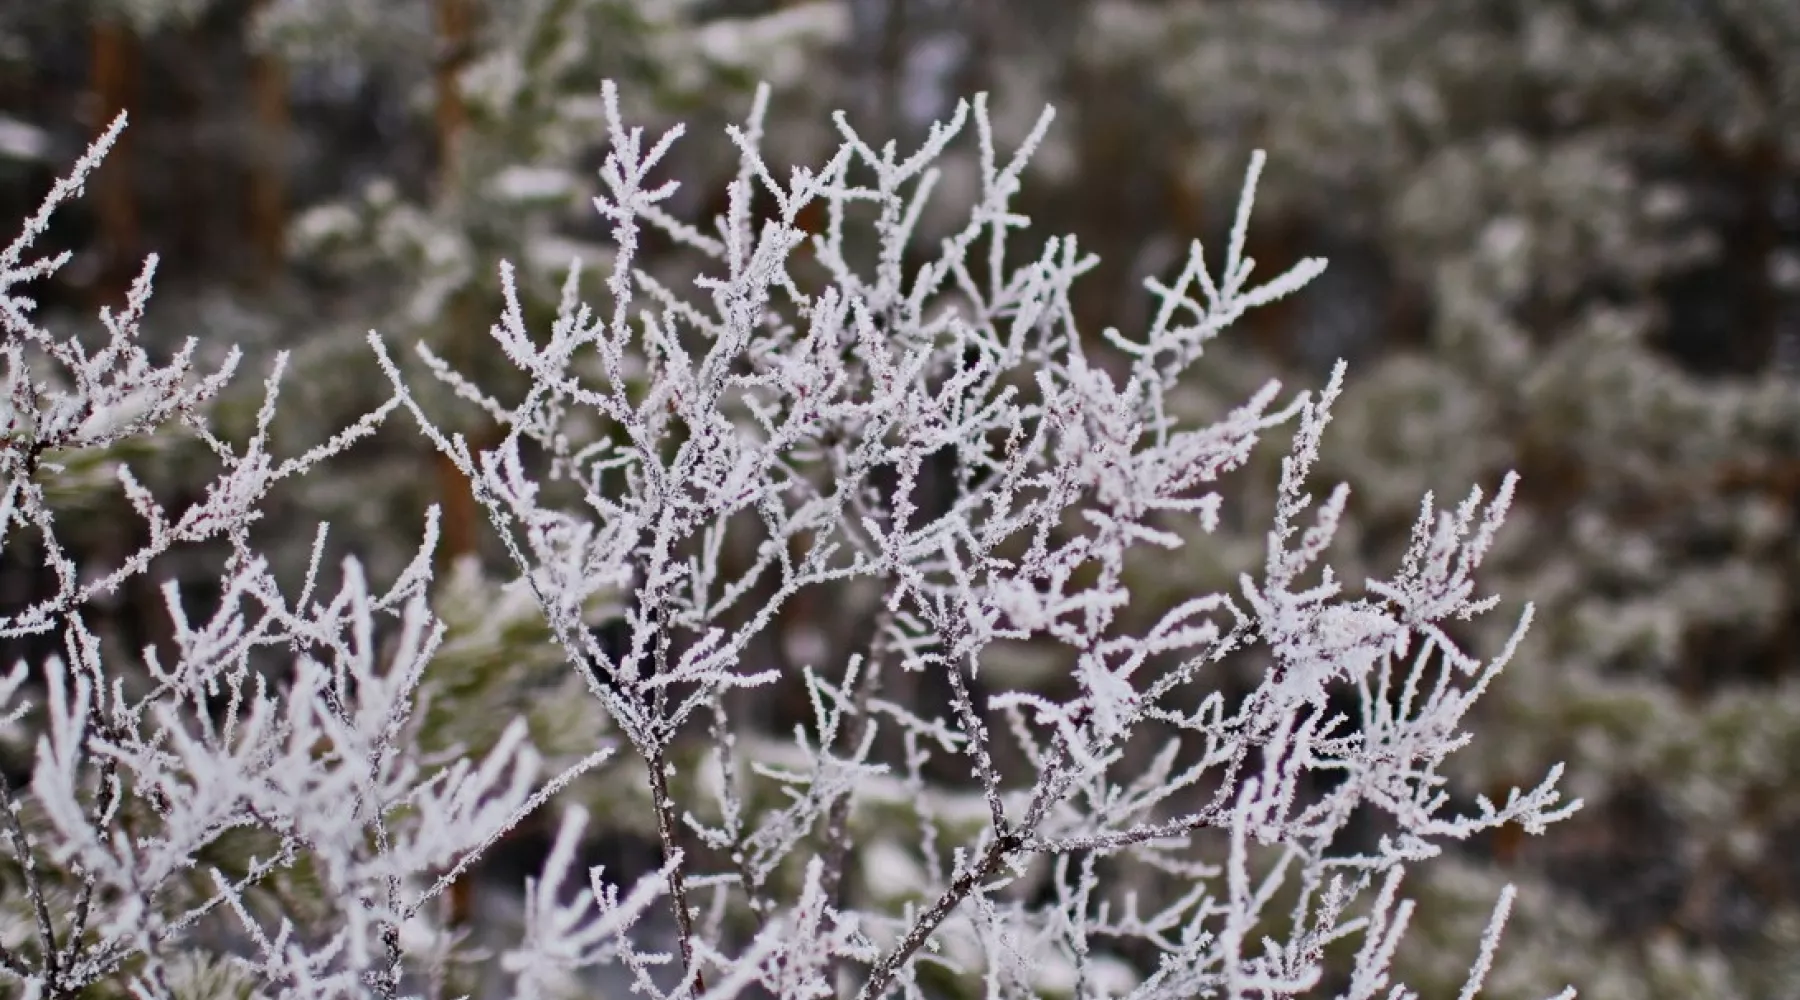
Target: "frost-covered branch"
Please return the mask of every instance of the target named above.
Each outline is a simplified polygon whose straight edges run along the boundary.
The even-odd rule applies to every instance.
[[[609,147],[594,204],[614,239],[597,306],[584,302],[583,266],[571,265],[549,330],[538,330],[509,266],[491,339],[518,377],[492,386],[422,344],[404,369],[377,332],[368,338],[393,397],[310,451],[277,458],[274,422],[286,357],[276,358],[244,442],[228,441],[209,411],[237,361],[200,375],[193,343],[158,361],[135,337],[150,294],[150,268],[93,342],[40,329],[16,286],[48,276],[58,262],[21,263],[49,208],[0,257],[9,410],[0,539],[42,553],[54,593],[0,611],[0,635],[59,635],[63,648],[0,681],[0,720],[32,749],[30,788],[0,783],[24,934],[0,947],[0,977],[29,996],[70,997],[103,981],[167,996],[196,952],[220,957],[262,996],[413,996],[442,956],[480,960],[436,906],[527,814],[564,799],[562,825],[523,901],[524,938],[496,963],[521,998],[577,990],[593,968],[611,964],[656,1000],[925,996],[932,976],[979,978],[992,996],[1297,996],[1338,980],[1346,997],[1388,990],[1395,946],[1411,915],[1399,876],[1452,840],[1513,823],[1535,833],[1568,814],[1554,771],[1535,787],[1455,811],[1443,762],[1468,741],[1463,721],[1518,645],[1484,656],[1459,647],[1449,625],[1497,607],[1474,583],[1513,496],[1512,478],[1444,513],[1427,496],[1399,571],[1350,595],[1324,560],[1348,509],[1345,485],[1315,499],[1310,484],[1344,368],[1317,395],[1268,384],[1210,426],[1179,420],[1169,396],[1211,340],[1248,311],[1298,291],[1324,264],[1309,259],[1262,281],[1244,249],[1261,157],[1254,158],[1218,270],[1197,245],[1140,337],[1075,330],[1070,287],[1093,263],[1069,237],[1028,245],[1015,199],[1048,113],[1004,155],[984,98],[963,104],[911,151],[871,143],[839,116],[839,149],[819,164],[779,169],[762,147],[765,96],[728,136],[740,159],[719,218],[678,221],[669,206],[678,184],[659,175],[681,128],[652,137],[625,122],[610,84],[600,96]],[[330,566],[322,527],[296,583],[258,550],[253,529],[272,490],[355,447],[399,408],[470,485],[556,650],[634,757],[605,776],[642,775],[635,793],[581,807],[582,777],[610,757],[604,741],[549,764],[519,717],[501,720],[492,742],[425,749],[424,722],[450,628],[433,607],[434,508],[414,557],[383,590],[353,556]],[[46,484],[70,462],[151,434],[182,434],[216,471],[180,512],[118,464],[119,501],[142,523],[142,545],[110,566],[76,566]],[[1142,580],[1220,522],[1221,484],[1267,435],[1292,427],[1263,561],[1231,587],[1150,606]],[[95,628],[95,600],[203,542],[217,542],[219,588],[207,603],[166,583],[167,641],[127,652]],[[573,876],[587,825],[602,809],[654,831],[663,860],[630,887]],[[973,171],[976,199],[960,227],[926,241],[922,222],[946,160]],[[1474,997],[1491,967],[1510,892],[1480,942],[1463,997]],[[756,710],[773,691],[809,718],[772,736]],[[434,407],[457,400],[500,427],[479,442]],[[686,279],[650,248],[657,231],[699,275]],[[1345,846],[1357,813],[1380,818],[1372,844]],[[73,195],[116,127],[47,202]],[[1226,696],[1226,661],[1256,672],[1249,690]],[[413,389],[418,370],[449,388],[448,400]]]
[[[1018,179],[1050,116],[1003,159],[983,101],[963,105],[912,153],[870,145],[840,116],[841,148],[823,163],[778,174],[760,147],[763,101],[731,136],[742,162],[720,218],[680,223],[660,209],[676,185],[652,179],[680,129],[653,141],[623,123],[608,89],[609,150],[595,207],[614,227],[601,308],[582,302],[580,264],[571,268],[554,325],[534,337],[506,269],[507,308],[492,335],[530,387],[508,402],[421,346],[425,368],[505,428],[499,446],[477,451],[429,415],[379,337],[370,339],[400,401],[470,481],[568,656],[647,766],[683,977],[637,980],[655,996],[725,996],[754,981],[779,995],[915,993],[922,962],[941,963],[1029,993],[1034,962],[1015,943],[1031,939],[1089,975],[1095,936],[1149,936],[1166,961],[1142,972],[1137,994],[1299,994],[1321,981],[1326,942],[1360,932],[1397,903],[1372,888],[1453,839],[1514,821],[1534,831],[1567,814],[1553,783],[1466,816],[1448,814],[1439,765],[1466,740],[1458,724],[1511,651],[1486,662],[1459,649],[1440,623],[1490,611],[1471,583],[1511,495],[1510,479],[1477,522],[1478,491],[1453,518],[1426,507],[1401,574],[1350,600],[1321,560],[1346,509],[1344,486],[1315,510],[1306,483],[1343,376],[1282,406],[1274,383],[1212,427],[1182,427],[1165,398],[1208,341],[1247,311],[1292,293],[1324,267],[1312,259],[1256,284],[1245,238],[1261,157],[1253,160],[1220,273],[1210,274],[1199,245],[1174,285],[1151,284],[1163,306],[1142,341],[1105,331],[1129,368],[1121,380],[1072,327],[1068,288],[1093,263],[1063,238],[1016,262]],[[1134,566],[1218,524],[1220,476],[1242,466],[1262,435],[1298,418],[1263,567],[1234,593],[1197,594],[1145,628],[1130,628]],[[874,587],[875,642],[852,642],[842,685],[780,674],[750,659],[787,608],[808,590],[844,595]],[[904,768],[928,865],[897,913],[838,888],[878,798],[871,788]],[[744,687],[799,683],[815,718],[780,764],[744,759],[727,693]],[[1113,922],[1092,866],[1070,887],[1065,857],[1114,858],[1174,877],[1182,888],[1155,925]],[[970,130],[980,193],[964,227],[914,264],[905,260],[944,159]],[[825,919],[849,931],[834,982],[792,993],[801,944],[767,937],[789,919]],[[678,754],[704,708],[713,719],[712,808],[675,803]],[[918,792],[933,754],[959,758],[980,802],[953,829]],[[988,662],[1004,646],[1025,647],[1073,672],[1056,694],[987,677]],[[876,697],[876,670],[918,674],[943,685],[950,717],[934,719]],[[646,227],[709,261],[685,296],[641,259]],[[760,928],[735,951],[702,937],[691,898],[700,887]],[[1210,686],[1220,660],[1255,649],[1270,657],[1262,684],[1230,706]],[[1337,856],[1332,848],[1359,805],[1381,810],[1395,827],[1374,854]],[[1038,910],[1009,895],[1041,856],[1057,857],[1061,906]],[[600,644],[583,614],[597,593],[629,591],[624,641]],[[1248,928],[1267,926],[1272,899],[1299,888],[1291,938],[1254,951]],[[744,777],[781,795],[754,815]],[[1333,712],[1331,691],[1360,697],[1360,719]],[[905,743],[901,760],[877,750],[883,730]],[[994,724],[1003,719],[1018,751],[1000,755]],[[1147,768],[1134,742],[1166,740]]]

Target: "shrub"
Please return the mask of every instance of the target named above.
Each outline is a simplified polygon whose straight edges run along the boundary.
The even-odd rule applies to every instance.
[[[123,123],[99,140],[0,258],[10,409],[4,451],[6,549],[54,569],[53,591],[5,609],[0,635],[56,638],[62,651],[16,667],[0,688],[8,739],[35,747],[30,780],[0,783],[9,865],[0,968],[28,996],[433,996],[501,983],[522,998],[573,993],[601,966],[654,996],[935,996],[976,987],[1004,995],[1391,995],[1387,966],[1410,915],[1400,876],[1450,841],[1513,822],[1534,833],[1567,814],[1551,774],[1535,789],[1453,808],[1438,767],[1465,742],[1462,720],[1508,658],[1464,652],[1449,625],[1495,607],[1472,583],[1512,497],[1512,479],[1441,512],[1427,495],[1400,571],[1350,598],[1323,561],[1348,495],[1341,485],[1315,506],[1306,481],[1343,376],[1284,402],[1274,382],[1212,426],[1184,426],[1166,398],[1209,341],[1247,311],[1296,291],[1325,265],[1310,259],[1259,285],[1242,250],[1261,157],[1253,159],[1222,266],[1212,273],[1198,243],[1141,338],[1074,331],[1067,291],[1092,261],[1063,238],[1014,263],[1018,178],[1050,115],[1003,159],[980,98],[908,154],[869,145],[840,116],[837,154],[782,181],[759,150],[764,98],[732,137],[741,157],[725,216],[695,228],[658,208],[675,187],[651,176],[680,129],[653,140],[621,122],[611,86],[604,93],[611,144],[595,206],[613,229],[602,306],[584,305],[577,262],[548,333],[531,330],[506,267],[496,342],[526,388],[509,396],[419,347],[422,366],[501,428],[490,448],[447,430],[378,334],[369,339],[394,398],[309,452],[281,458],[270,433],[284,361],[277,359],[249,440],[223,440],[207,417],[238,356],[202,374],[194,343],[160,364],[132,339],[150,292],[153,259],[97,344],[40,329],[19,289],[67,260],[22,261],[56,205],[76,193]],[[370,436],[399,409],[467,479],[517,572],[505,595],[534,602],[565,665],[605,712],[608,731],[578,754],[541,754],[522,719],[444,753],[424,738],[446,626],[432,608],[434,510],[412,563],[384,589],[348,557],[333,571],[322,526],[301,579],[282,582],[253,539],[264,496]],[[1231,591],[1145,608],[1125,586],[1126,568],[1204,539],[1219,521],[1221,476],[1242,464],[1264,431],[1294,425],[1263,565]],[[474,948],[446,896],[508,831],[557,797],[561,826],[525,896],[522,938],[496,957]],[[131,651],[89,629],[92,611],[177,547],[218,554],[219,589],[204,603],[167,586],[167,640]],[[141,547],[111,566],[75,566],[59,541],[58,476],[106,467],[143,524]],[[589,814],[643,809],[663,864],[628,887],[576,867]],[[204,448],[217,466],[199,501],[172,511],[123,464],[132,442],[175,435]],[[903,254],[953,143],[973,126],[977,204],[930,260]],[[849,648],[770,640],[809,594],[856,628]],[[779,742],[752,718],[768,685],[798,691],[809,715]],[[707,262],[686,295],[641,250],[650,233]],[[1508,889],[1479,945],[1463,997],[1478,991],[1512,901]],[[1267,665],[1246,690],[1220,683],[1222,660],[1256,647]],[[659,953],[654,914],[668,913],[669,952]]]

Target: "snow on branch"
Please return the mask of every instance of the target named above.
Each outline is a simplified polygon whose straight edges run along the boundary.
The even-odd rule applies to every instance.
[[[1142,336],[1075,331],[1069,288],[1093,263],[1070,237],[1032,243],[1015,199],[1049,114],[1006,154],[980,96],[909,150],[873,144],[839,116],[840,148],[822,163],[779,170],[761,144],[767,95],[729,136],[741,163],[718,218],[678,221],[665,209],[679,182],[658,175],[680,127],[652,137],[624,120],[610,83],[601,96],[609,144],[594,205],[617,248],[596,288],[573,263],[548,329],[535,329],[509,266],[491,339],[518,379],[484,378],[423,347],[404,359],[368,336],[393,398],[311,452],[279,459],[270,433],[285,362],[277,358],[248,441],[222,440],[208,412],[239,360],[202,374],[191,344],[158,361],[136,342],[154,271],[149,265],[96,348],[38,327],[20,288],[62,261],[22,262],[52,207],[76,193],[123,123],[106,132],[0,258],[7,410],[0,538],[41,553],[57,582],[52,595],[0,611],[0,634],[58,636],[62,651],[0,677],[0,723],[33,746],[30,784],[0,783],[0,835],[26,902],[0,948],[0,978],[32,997],[71,997],[103,981],[149,998],[178,992],[209,949],[261,996],[439,996],[431,955],[480,960],[437,905],[510,828],[610,758],[605,745],[551,768],[517,719],[480,753],[421,749],[425,683],[446,637],[430,599],[436,511],[410,566],[382,591],[353,557],[326,573],[323,528],[299,586],[281,583],[250,537],[269,491],[348,450],[399,409],[468,481],[561,654],[629,750],[606,771],[642,775],[642,799],[567,805],[540,876],[523,887],[523,938],[492,962],[519,998],[577,992],[604,966],[656,1000],[925,996],[947,975],[1003,996],[1298,996],[1341,981],[1341,997],[1408,996],[1389,968],[1412,911],[1399,876],[1453,839],[1514,822],[1535,833],[1569,813],[1555,780],[1457,812],[1440,767],[1469,740],[1461,721],[1516,647],[1487,658],[1459,648],[1444,623],[1493,611],[1473,580],[1512,498],[1510,477],[1484,507],[1479,489],[1452,514],[1426,503],[1400,571],[1350,597],[1324,560],[1348,505],[1345,485],[1316,503],[1309,484],[1344,369],[1317,395],[1270,384],[1209,427],[1179,422],[1168,401],[1209,340],[1251,309],[1296,292],[1325,265],[1306,259],[1258,284],[1243,250],[1262,155],[1253,158],[1219,271],[1197,245]],[[148,541],[114,566],[77,566],[62,543],[49,483],[72,456],[167,432],[199,441],[219,470],[187,510],[173,512],[121,464],[118,485]],[[1263,565],[1228,589],[1148,609],[1133,589],[1218,525],[1222,483],[1269,434],[1293,427]],[[133,657],[96,637],[88,609],[166,552],[217,539],[229,551],[207,619],[169,583],[170,641]],[[660,841],[662,863],[626,888],[576,861],[594,817],[635,809]],[[980,183],[963,228],[926,247],[918,228],[945,159],[972,161]],[[822,600],[847,640],[789,654],[775,634]],[[423,374],[501,429],[478,443],[411,387]],[[783,692],[808,711],[790,734],[759,729],[752,688]],[[1481,988],[1513,899],[1509,889],[1475,955],[1464,998]],[[1227,656],[1262,670],[1254,690],[1227,698],[1218,680]],[[1354,812],[1378,814],[1385,832],[1364,850],[1343,848]],[[1054,674],[1024,679],[998,665],[1024,649]],[[659,244],[699,261],[698,278],[671,278]],[[616,628],[600,629],[595,604],[624,594]],[[904,693],[922,683],[942,694],[939,708]]]

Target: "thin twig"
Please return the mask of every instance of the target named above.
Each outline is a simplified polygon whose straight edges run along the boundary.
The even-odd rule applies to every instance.
[[[42,972],[47,983],[54,989],[59,977],[59,956],[53,927],[42,884],[38,878],[27,835],[23,828],[18,812],[18,803],[13,797],[7,780],[0,774],[0,815],[3,815],[14,856],[23,871],[27,895],[32,903],[43,956]]]
[[[671,904],[676,922],[684,973],[694,980],[696,995],[706,990],[703,973],[695,966],[693,920],[687,904],[685,877],[685,855],[678,846],[675,807],[669,790],[666,772],[667,758],[660,750],[646,757],[657,825],[666,863],[670,862],[668,878]]]
[[[881,689],[880,669],[886,650],[885,636],[893,621],[893,614],[885,605],[869,615],[870,627],[866,638],[860,637],[854,648],[866,650],[860,675],[848,706],[842,709],[849,716],[841,744],[851,753],[864,742],[869,727],[868,704]],[[822,895],[840,910],[845,904],[843,876],[850,845],[848,823],[853,796],[845,793],[834,801],[828,814],[825,833],[825,851],[821,879]]]

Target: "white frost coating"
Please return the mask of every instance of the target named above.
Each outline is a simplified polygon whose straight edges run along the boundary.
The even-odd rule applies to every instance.
[[[685,225],[664,212],[677,184],[658,172],[679,128],[654,138],[623,121],[610,84],[601,100],[611,145],[593,205],[613,231],[601,305],[582,302],[579,268],[570,268],[551,328],[533,331],[509,266],[493,338],[526,389],[499,397],[421,346],[427,369],[506,432],[484,451],[431,421],[378,333],[369,340],[395,397],[310,453],[278,456],[270,433],[286,358],[277,358],[247,442],[220,441],[204,414],[234,365],[198,376],[190,347],[159,365],[133,339],[151,287],[148,268],[96,352],[37,327],[15,289],[60,265],[20,262],[54,205],[72,195],[118,129],[108,132],[0,258],[0,320],[14,408],[36,415],[0,442],[0,532],[42,543],[53,592],[0,618],[0,637],[55,635],[63,651],[35,665],[44,703],[21,717],[19,672],[0,679],[0,721],[30,724],[35,766],[28,788],[0,782],[0,849],[11,850],[31,912],[0,956],[0,981],[19,995],[70,998],[102,982],[151,998],[206,976],[191,950],[232,934],[231,972],[261,996],[311,998],[413,995],[445,961],[481,962],[445,917],[452,886],[515,824],[610,756],[603,746],[551,769],[516,718],[481,752],[426,755],[419,741],[427,672],[448,654],[504,653],[527,598],[633,758],[600,776],[644,786],[588,806],[632,816],[661,841],[661,866],[625,889],[578,862],[591,810],[571,804],[523,907],[522,938],[488,964],[519,998],[580,989],[604,966],[654,1000],[921,996],[928,976],[951,975],[994,996],[1298,997],[1343,971],[1349,997],[1411,996],[1391,981],[1394,950],[1411,916],[1399,875],[1452,840],[1514,822],[1532,833],[1569,814],[1552,772],[1538,786],[1452,812],[1439,767],[1468,740],[1462,722],[1517,646],[1487,660],[1459,649],[1444,624],[1494,609],[1473,583],[1512,498],[1512,479],[1442,512],[1426,497],[1399,571],[1351,596],[1322,560],[1348,505],[1344,486],[1317,498],[1308,486],[1344,368],[1316,395],[1269,385],[1212,426],[1184,426],[1164,398],[1217,335],[1248,310],[1295,292],[1325,265],[1308,259],[1258,285],[1244,249],[1259,153],[1221,261],[1195,246],[1144,332],[1103,331],[1115,359],[1071,329],[1070,284],[1093,264],[1068,240],[1027,241],[1014,198],[1048,113],[1016,151],[997,150],[984,99],[962,105],[914,151],[872,146],[841,116],[835,155],[778,176],[761,154],[766,94],[731,137],[741,157],[722,218]],[[433,605],[434,509],[415,559],[384,592],[348,557],[325,585],[323,532],[302,581],[279,582],[249,538],[268,493],[370,434],[398,407],[474,486],[518,574],[489,622],[450,647]],[[207,444],[220,469],[189,508],[171,512],[126,469],[118,480],[149,541],[113,568],[80,567],[61,549],[45,480],[62,457],[178,425]],[[1294,425],[1262,564],[1231,588],[1147,609],[1133,601],[1133,572],[1218,523],[1217,481],[1280,426]],[[173,549],[206,541],[228,550],[213,611],[199,621],[170,584],[168,641],[146,652],[131,686],[81,612]],[[962,229],[923,254],[910,244],[946,149],[972,139],[979,193]],[[791,733],[758,734],[743,715],[744,689],[772,685],[807,716]],[[643,252],[647,227],[704,262],[690,288],[667,287]],[[1007,644],[1031,648],[1069,674],[1025,686],[981,668]],[[1378,812],[1395,831],[1363,854],[1343,853],[1345,826],[1358,810]],[[1254,690],[1228,701],[1217,687],[1217,661],[1231,654],[1264,666]],[[1509,889],[1479,945],[1461,1000],[1481,989],[1513,899]],[[810,637],[764,642],[807,592],[824,598]],[[939,708],[901,693],[917,678],[943,694]],[[668,913],[671,941],[646,941],[652,914]],[[841,619],[866,624],[849,649],[835,639]]]

